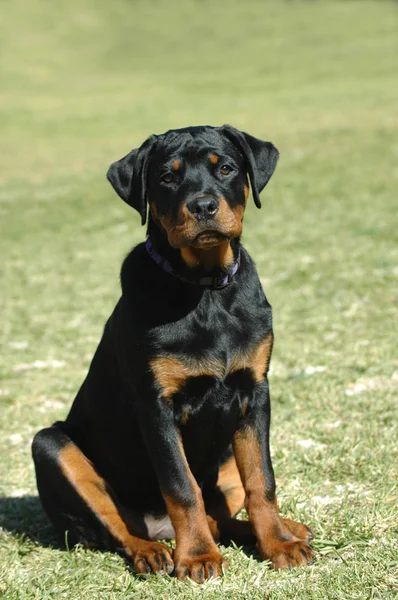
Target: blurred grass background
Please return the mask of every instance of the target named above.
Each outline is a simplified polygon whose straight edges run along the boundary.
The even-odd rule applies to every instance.
[[[398,77],[398,3],[386,0],[235,0],[225,3],[202,0],[129,0],[69,2],[5,0],[1,1],[0,176],[1,333],[0,430],[0,592],[7,598],[192,598],[391,598],[397,585],[396,500],[397,301]],[[55,540],[37,501],[29,444],[35,431],[64,416],[84,376],[105,322],[119,294],[118,272],[122,258],[144,235],[137,215],[118,199],[104,178],[108,165],[154,133],[192,124],[219,125],[226,122],[275,143],[282,155],[276,173],[263,195],[263,211],[248,205],[243,241],[256,260],[265,291],[274,308],[276,342],[270,379],[273,402],[273,453],[283,513],[306,521],[317,534],[318,562],[311,568],[276,574],[235,548],[224,550],[231,566],[222,581],[199,588],[170,579],[136,580],[117,556],[80,550],[69,553],[47,546]]]

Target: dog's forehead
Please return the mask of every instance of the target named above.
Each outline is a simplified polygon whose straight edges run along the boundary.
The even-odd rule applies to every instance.
[[[155,162],[160,161],[165,162],[177,156],[181,158],[187,158],[214,152],[222,154],[227,153],[237,157],[241,155],[232,142],[220,131],[215,128],[207,127],[191,127],[189,128],[171,130],[161,135],[157,136],[157,141],[155,155]]]

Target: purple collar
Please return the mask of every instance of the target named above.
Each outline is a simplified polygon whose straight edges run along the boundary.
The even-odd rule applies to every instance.
[[[220,275],[213,277],[202,277],[195,280],[191,280],[182,276],[175,271],[169,262],[158,253],[154,248],[149,237],[144,245],[148,253],[157,265],[161,267],[164,271],[177,278],[185,282],[198,285],[202,287],[213,289],[220,289],[226,287],[231,282],[239,267],[240,259],[240,251],[238,248],[238,256],[229,274],[225,275],[220,274]]]

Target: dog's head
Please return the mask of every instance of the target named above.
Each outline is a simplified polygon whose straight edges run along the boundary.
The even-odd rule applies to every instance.
[[[254,201],[257,207],[261,207],[259,195],[269,180],[276,166],[279,154],[273,145],[226,125],[221,127],[202,126],[173,130],[161,135],[153,135],[140,147],[110,166],[107,176],[119,196],[141,214],[142,221],[145,225],[148,203],[154,221],[166,232],[169,244],[175,248],[211,248],[241,235],[243,216],[249,193],[248,182],[249,177]]]

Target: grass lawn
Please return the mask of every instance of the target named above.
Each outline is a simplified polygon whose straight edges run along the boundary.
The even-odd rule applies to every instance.
[[[96,0],[60,2],[9,0],[1,5],[0,175],[1,337],[0,407],[0,597],[8,600],[47,599],[265,599],[315,599],[394,598],[398,588],[397,498],[398,254],[398,5],[387,0],[302,0],[194,1]],[[104,177],[108,165],[152,134],[188,124],[221,124],[225,122],[274,142],[281,152],[280,164],[263,197],[263,211],[248,205],[243,242],[255,258],[268,299],[273,306],[276,341],[270,378],[273,405],[272,448],[282,514],[306,522],[316,533],[317,562],[308,568],[275,573],[257,559],[252,549],[224,548],[230,566],[222,579],[199,586],[156,576],[135,578],[120,556],[77,548],[68,552],[59,547],[37,497],[29,443],[37,430],[64,416],[85,374],[105,322],[119,295],[118,267],[131,246],[144,238],[139,216],[119,200]]]

